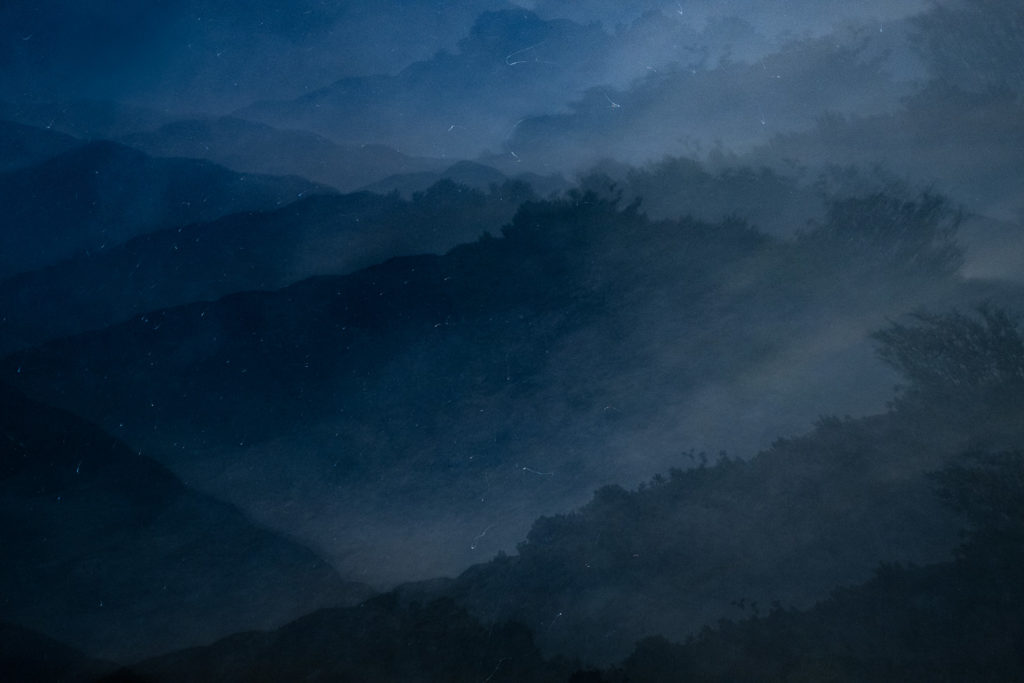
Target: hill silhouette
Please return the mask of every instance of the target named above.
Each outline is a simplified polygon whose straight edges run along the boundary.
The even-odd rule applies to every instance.
[[[253,524],[238,509],[189,488],[162,466],[105,432],[65,412],[41,405],[6,386],[0,386],[0,518],[0,537],[6,556],[0,571],[0,597],[5,618],[72,645],[91,655],[122,662],[163,651],[205,642],[242,628],[274,626],[323,605],[352,603],[369,595],[367,587],[341,581],[333,569],[304,547]]]
[[[100,328],[161,308],[199,301],[210,301],[235,292],[276,289],[312,276],[350,272],[400,254],[444,251],[455,244],[475,238],[509,220],[520,203],[533,197],[528,187],[510,181],[483,193],[442,181],[406,200],[363,193],[347,195],[315,195],[273,210],[238,212],[210,222],[201,222],[149,232],[98,252],[79,255],[45,268],[23,273],[0,283],[0,352],[8,352],[58,337]]]
[[[0,173],[0,200],[4,205],[6,228],[0,237],[0,278],[52,264],[76,254],[99,252],[143,233],[173,226],[179,226],[247,209],[269,208],[293,201],[302,194],[327,189],[296,177],[285,179],[241,175],[207,162],[178,159],[155,159],[127,147],[109,142],[90,142],[32,167]]]

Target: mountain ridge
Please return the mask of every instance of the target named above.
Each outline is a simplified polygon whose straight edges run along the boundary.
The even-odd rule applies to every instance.
[[[6,618],[39,630],[95,656],[122,662],[176,647],[208,641],[247,625],[281,623],[323,604],[351,603],[371,594],[367,587],[341,581],[335,572],[306,548],[257,526],[234,507],[193,491],[154,460],[130,450],[123,442],[65,412],[45,407],[4,385],[0,387],[0,432],[0,512],[4,547],[10,551],[0,575],[0,598]],[[275,595],[265,595],[267,585],[275,585]]]

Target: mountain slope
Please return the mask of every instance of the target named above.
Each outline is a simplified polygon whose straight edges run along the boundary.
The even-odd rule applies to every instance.
[[[351,191],[392,175],[408,173],[423,173],[440,170],[447,164],[441,160],[411,157],[381,145],[338,145],[321,136],[301,131],[281,130],[231,117],[184,120],[167,124],[155,130],[135,133],[122,138],[121,142],[154,156],[206,159],[237,171],[281,176],[296,175],[346,191]]]
[[[1024,519],[1020,504],[1024,474],[1021,450],[1001,453],[972,453],[960,463],[937,473],[941,497],[966,518],[965,542],[959,547],[955,561],[919,567],[887,563],[865,584],[838,589],[826,600],[803,612],[776,605],[763,617],[754,606],[753,616],[739,621],[725,621],[683,644],[669,644],[663,637],[644,640],[621,666],[594,681],[675,681],[683,671],[689,680],[705,681],[820,680],[927,681],[1019,681],[1024,670],[1021,654],[1024,637],[1021,561],[1024,554]]]
[[[749,462],[725,461],[684,471],[676,470],[635,491],[607,486],[577,513],[538,520],[516,554],[469,570],[443,591],[479,617],[520,620],[534,630],[545,652],[577,656],[588,662],[608,664],[624,657],[636,641],[655,634],[682,641],[708,624],[737,615],[736,604],[784,605],[805,608],[826,597],[834,586],[866,580],[880,561],[923,563],[947,560],[957,538],[956,523],[934,498],[924,472],[940,467],[965,445],[966,437],[949,430],[919,438],[918,427],[880,416],[856,421],[825,420],[808,436],[779,442]],[[692,467],[706,456],[693,454],[678,459],[680,467]]]
[[[384,595],[351,609],[321,610],[274,631],[238,634],[207,647],[173,653],[139,663],[132,671],[151,681],[167,681],[207,679],[227,682],[320,680],[387,681],[435,681],[475,683],[482,681],[565,681],[572,669],[561,663],[553,665],[543,660],[528,630],[517,624],[482,625],[464,610],[445,598],[411,606],[400,602],[394,595]]]
[[[166,112],[104,99],[67,99],[67,93],[61,93],[57,99],[26,101],[19,97],[0,101],[0,118],[14,122],[72,136],[83,141],[111,140],[128,133],[155,128],[169,122],[170,115]]]
[[[407,197],[423,191],[440,181],[447,180],[471,188],[486,190],[493,185],[500,186],[509,181],[509,177],[491,167],[471,161],[462,161],[451,165],[438,172],[430,172],[398,174],[387,177],[363,187],[364,191],[383,193],[397,192],[402,196]],[[551,175],[543,176],[532,173],[519,173],[512,176],[513,180],[530,186],[539,197],[546,197],[563,194],[574,186],[559,175]]]
[[[7,121],[0,121],[0,173],[34,165],[56,156],[82,143],[73,137],[52,131]]]
[[[275,207],[290,202],[305,193],[329,190],[300,178],[273,178],[241,175],[206,162],[177,159],[155,159],[124,146],[108,142],[93,142],[81,146],[35,166],[0,174],[0,200],[5,208],[5,229],[0,235],[0,278],[58,262],[77,253],[99,251],[146,232],[211,219],[238,211]]]
[[[397,74],[342,79],[291,100],[264,101],[238,110],[238,116],[279,127],[309,130],[340,142],[386,144],[408,154],[457,159],[473,158],[485,150],[500,151],[500,146],[518,120],[534,112],[537,106],[557,106],[600,79],[609,57],[605,52],[612,39],[596,24],[580,25],[564,20],[544,21],[522,8],[482,13],[454,53],[440,52],[431,59],[413,63]]]
[[[363,193],[341,196],[317,195],[271,211],[233,214],[218,220],[152,232],[98,252],[81,255],[46,268],[17,275],[0,283],[0,354],[58,337],[104,327],[150,311],[189,302],[213,300],[238,291],[276,289],[311,276],[345,273],[400,254],[442,251],[504,225],[520,204],[533,196],[528,187],[507,182],[486,194],[442,181],[406,200]]]
[[[40,634],[7,622],[0,622],[0,674],[8,683],[35,683],[39,681],[60,681],[64,683],[84,683],[95,680],[114,669],[113,664],[92,659],[70,647]]]
[[[152,459],[130,450],[123,442],[64,412],[35,403],[12,389],[0,386],[0,542],[6,550],[0,573],[0,603],[6,618],[66,642],[94,656],[123,661],[169,649],[204,642],[242,628],[273,626],[320,606],[351,602],[368,595],[365,587],[341,582],[334,571],[307,549],[256,526],[235,508],[193,491]]]

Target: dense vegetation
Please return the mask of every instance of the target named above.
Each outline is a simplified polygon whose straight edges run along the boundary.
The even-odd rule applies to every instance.
[[[622,667],[592,680],[619,681],[964,681],[1016,681],[1024,674],[1024,572],[1024,517],[1020,504],[1024,491],[1024,454],[1018,451],[993,454],[971,454],[964,462],[939,472],[942,496],[956,506],[970,524],[966,539],[959,549],[955,561],[921,567],[889,564],[880,567],[872,579],[861,585],[836,590],[829,599],[803,612],[775,605],[763,616],[722,623],[679,645],[655,637],[641,642]]]

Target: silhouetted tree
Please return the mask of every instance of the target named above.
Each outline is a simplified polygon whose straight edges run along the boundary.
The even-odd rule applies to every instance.
[[[940,195],[927,192],[908,200],[898,188],[893,192],[879,192],[857,197],[835,200],[829,204],[826,221],[804,238],[805,245],[841,250],[841,257],[893,268],[914,270],[933,275],[953,274],[963,264],[963,251],[954,239],[963,215]]]
[[[1024,552],[1024,451],[1012,451],[995,454],[973,453],[965,457],[963,462],[952,466],[934,475],[940,486],[940,497],[965,517],[969,525],[965,544],[960,553],[977,554],[978,548],[984,546],[990,554],[995,551],[1015,557],[1013,564],[1023,566]]]
[[[1024,396],[1024,344],[1015,319],[1005,310],[984,305],[976,310],[975,315],[968,315],[955,311],[943,314],[919,313],[912,317],[916,324],[908,325],[897,322],[873,335],[880,344],[878,355],[902,374],[908,382],[903,398],[951,401],[960,406],[973,402],[979,410],[1013,406],[1007,401]]]

